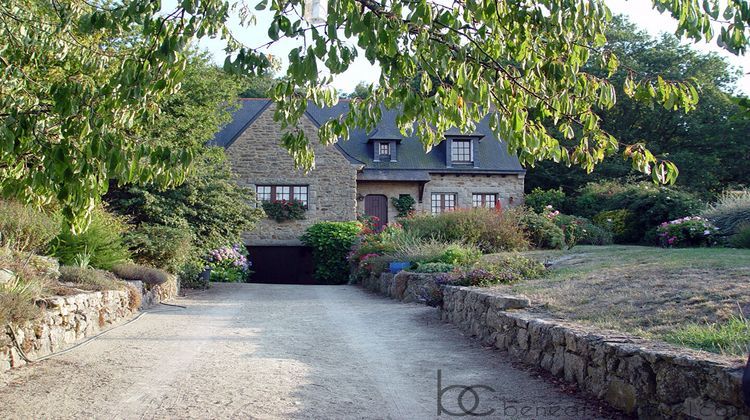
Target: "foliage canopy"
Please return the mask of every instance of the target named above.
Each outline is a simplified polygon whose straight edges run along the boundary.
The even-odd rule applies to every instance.
[[[544,158],[589,169],[617,150],[621,143],[603,127],[596,110],[610,108],[616,104],[616,88],[608,79],[619,67],[618,55],[606,46],[605,33],[611,16],[603,0],[541,0],[533,2],[458,1],[451,7],[436,1],[370,0],[329,0],[325,23],[310,24],[301,17],[302,0],[260,0],[255,9],[268,9],[274,15],[267,32],[273,42],[286,38],[303,41],[290,50],[286,76],[272,89],[279,106],[275,116],[291,128],[282,141],[299,165],[310,168],[314,163],[311,145],[296,124],[310,100],[325,106],[338,100],[321,66],[333,75],[346,71],[361,49],[369,62],[382,68],[378,85],[367,99],[352,101],[349,114],[321,126],[320,139],[329,144],[358,126],[371,129],[380,115],[380,106],[401,107],[400,129],[417,133],[427,149],[436,145],[451,126],[470,132],[475,122],[489,115],[494,131],[525,164]],[[179,185],[192,158],[192,150],[162,147],[143,137],[140,128],[158,112],[160,99],[178,90],[194,40],[209,37],[225,39],[229,45],[225,68],[238,73],[264,72],[272,63],[262,50],[242,46],[226,27],[232,11],[238,11],[243,25],[254,21],[251,11],[242,2],[215,0],[181,0],[173,10],[162,9],[162,2],[150,0],[114,1],[67,1],[17,0],[0,3],[0,69],[4,76],[0,82],[0,179],[4,195],[44,204],[56,199],[76,230],[80,230],[111,181]],[[711,23],[721,25],[718,44],[735,53],[745,53],[750,32],[750,5],[745,1],[653,0],[655,8],[678,19],[678,34],[697,40],[714,38]],[[685,111],[695,108],[699,95],[694,83],[630,71],[621,84],[625,96]],[[634,167],[661,182],[673,182],[678,171],[670,161],[658,160],[640,140],[625,145],[624,152]],[[603,78],[585,69],[593,63],[607,75]],[[571,145],[561,143],[555,134],[572,141]]]

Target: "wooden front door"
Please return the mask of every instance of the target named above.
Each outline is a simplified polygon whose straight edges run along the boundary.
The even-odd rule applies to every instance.
[[[382,195],[367,195],[364,200],[365,215],[376,218],[374,223],[376,231],[380,231],[388,222],[388,200],[386,196]]]

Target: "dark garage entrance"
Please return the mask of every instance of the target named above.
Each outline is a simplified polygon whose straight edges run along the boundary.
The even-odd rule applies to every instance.
[[[248,246],[249,258],[252,263],[252,268],[254,272],[251,277],[251,282],[256,283],[297,284],[314,284],[313,275],[312,248],[301,246]]]

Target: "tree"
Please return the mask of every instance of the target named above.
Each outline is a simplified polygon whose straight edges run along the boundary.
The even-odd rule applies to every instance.
[[[110,205],[110,209],[129,218],[134,227],[127,236],[128,242],[136,248],[133,253],[156,260],[152,264],[165,263],[170,271],[177,271],[187,258],[204,256],[210,249],[241,242],[240,234],[253,228],[261,213],[253,206],[254,196],[253,191],[238,185],[221,148],[205,146],[223,126],[230,122],[238,93],[249,85],[249,79],[230,75],[210,64],[206,56],[193,54],[186,65],[181,90],[159,102],[161,112],[152,123],[144,127],[143,136],[164,148],[173,149],[189,148],[196,151],[191,168],[182,184],[167,189],[155,184],[113,186],[104,198]],[[187,232],[187,240],[193,247],[181,247],[180,232]],[[181,252],[168,253],[169,258],[163,257],[164,250],[179,247]],[[151,252],[151,248],[158,248],[162,253]]]
[[[342,98],[351,99],[356,99],[354,98],[363,99],[367,99],[370,95],[370,85],[364,82],[359,82],[355,87],[353,91],[347,94],[340,95]]]
[[[628,98],[618,90],[619,101],[612,109],[599,112],[604,128],[622,141],[635,142],[648,138],[651,150],[658,156],[672,160],[681,169],[677,183],[707,198],[730,186],[746,183],[749,174],[746,163],[738,157],[750,155],[750,121],[741,119],[742,109],[731,96],[738,75],[725,60],[714,54],[703,54],[679,43],[675,37],[667,35],[655,40],[625,20],[617,18],[607,34],[609,47],[622,57],[622,70],[610,77],[616,83],[625,79],[628,70],[644,74],[660,74],[673,79],[694,79],[701,90],[701,98],[694,111],[688,114],[652,107]],[[642,179],[642,175],[634,171],[621,159],[611,157],[604,160],[590,175],[581,170],[561,167],[544,162],[529,170],[525,183],[529,190],[538,187],[545,189],[563,187],[569,194],[588,182],[606,179]]]
[[[369,61],[382,69],[377,88],[368,99],[352,101],[348,114],[321,126],[320,140],[329,144],[355,127],[372,128],[380,115],[380,103],[400,109],[399,125],[404,132],[414,130],[428,150],[442,140],[444,131],[452,127],[470,131],[475,122],[489,115],[493,130],[524,163],[548,159],[589,169],[617,150],[620,142],[603,128],[595,111],[612,107],[617,102],[613,84],[584,70],[586,63],[595,63],[610,74],[618,69],[618,56],[604,46],[610,14],[603,0],[508,2],[467,0],[448,7],[436,1],[330,0],[325,23],[308,23],[301,17],[302,0],[261,0],[255,9],[270,9],[274,17],[267,31],[274,43],[282,38],[306,40],[290,50],[287,76],[275,85],[272,95],[278,105],[275,117],[290,128],[282,141],[300,166],[311,167],[314,163],[311,145],[297,125],[309,99],[321,105],[332,105],[337,99],[327,77],[317,71],[322,64],[334,75],[346,70],[358,53],[351,38]],[[183,180],[192,151],[164,148],[128,135],[136,124],[147,123],[158,110],[159,99],[178,90],[192,40],[207,37],[222,38],[229,44],[225,69],[239,73],[264,73],[271,61],[261,51],[245,48],[233,37],[227,25],[231,10],[238,10],[243,24],[253,21],[250,11],[235,2],[215,0],[182,0],[174,10],[159,10],[162,3],[150,0],[113,1],[67,0],[18,0],[0,3],[0,71],[0,114],[3,118],[0,141],[0,180],[5,194],[40,203],[58,201],[67,217],[80,229],[109,181],[176,184]],[[719,1],[653,0],[656,8],[678,19],[678,33],[696,40],[713,38],[711,22],[722,25],[718,43],[733,52],[745,53],[750,32],[750,9],[745,1],[731,0],[720,8]],[[626,96],[658,103],[669,109],[691,110],[697,101],[697,91],[691,83],[632,73],[622,82]],[[640,141],[623,148],[635,167],[662,182],[674,182],[676,169],[670,161],[656,159]],[[553,135],[558,131],[576,143],[566,147]],[[415,77],[421,81],[420,89],[413,89]]]

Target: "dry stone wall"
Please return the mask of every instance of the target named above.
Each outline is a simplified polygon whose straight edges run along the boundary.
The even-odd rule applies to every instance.
[[[44,310],[41,318],[35,321],[30,321],[19,326],[7,327],[12,329],[13,335],[5,329],[0,335],[0,372],[25,365],[25,361],[13,343],[13,336],[24,353],[33,360],[46,355],[65,349],[77,341],[97,333],[124,320],[129,318],[137,312],[137,302],[133,293],[137,293],[133,288],[129,290],[119,290],[83,293],[69,296],[58,296],[44,300],[41,304]]]
[[[525,310],[529,303],[527,299],[496,294],[492,289],[444,286],[439,289],[442,318],[489,345],[508,353],[520,362],[540,368],[577,385],[583,390],[605,401],[629,414],[644,418],[750,419],[750,411],[741,399],[742,363],[738,360],[661,343],[614,331],[606,331],[556,319],[551,319]],[[364,288],[404,301],[413,299],[408,290],[425,290],[427,278],[432,275],[406,273],[395,275],[385,273],[372,276],[361,283]]]

